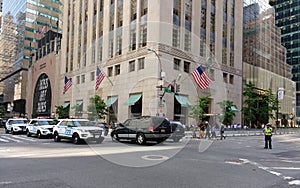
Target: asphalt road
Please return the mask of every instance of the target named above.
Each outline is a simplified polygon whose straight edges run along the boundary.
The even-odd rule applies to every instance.
[[[15,135],[5,134],[0,131],[0,188],[7,188],[51,188],[55,187],[68,188],[113,188],[158,187],[175,188],[190,187],[211,188],[220,187],[224,188],[245,187],[249,188],[284,187],[300,187],[300,134],[279,135],[273,136],[273,150],[263,149],[264,141],[262,136],[236,137],[229,137],[224,140],[217,140],[213,141],[196,139],[190,140],[185,139],[178,143],[168,141],[159,145],[149,144],[142,146],[126,142],[120,143],[112,142],[108,136],[102,144],[76,145],[68,141],[56,143],[51,139],[45,139],[29,138],[24,135]]]

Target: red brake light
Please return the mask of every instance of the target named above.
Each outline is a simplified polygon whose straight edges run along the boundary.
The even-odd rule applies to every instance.
[[[148,129],[149,132],[153,132],[154,131],[154,127],[153,126],[149,126]]]

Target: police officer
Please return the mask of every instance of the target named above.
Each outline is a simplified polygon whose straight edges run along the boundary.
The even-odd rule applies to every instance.
[[[268,145],[270,150],[271,148],[272,150],[272,138],[271,140],[272,135],[272,131],[273,131],[270,123],[268,123],[264,129],[265,141],[265,145],[264,149],[268,149]]]

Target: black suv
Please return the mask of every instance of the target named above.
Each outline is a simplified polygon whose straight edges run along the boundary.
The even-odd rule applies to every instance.
[[[170,121],[170,123],[172,127],[172,132],[170,138],[171,140],[172,138],[174,142],[178,142],[179,140],[185,136],[185,128],[183,124],[181,122],[177,121]]]
[[[126,120],[123,124],[121,124],[116,128],[112,131],[111,136],[113,140],[119,141],[120,139],[124,139],[134,141],[140,145],[144,144],[148,141],[155,141],[158,143],[162,142],[169,138],[171,131],[170,121],[167,118],[155,116],[143,116],[139,117]]]

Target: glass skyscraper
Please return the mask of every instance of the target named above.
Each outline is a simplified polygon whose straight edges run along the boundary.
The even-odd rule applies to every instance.
[[[270,0],[270,5],[275,8],[275,15],[276,25],[281,28],[281,40],[282,44],[286,47],[287,51],[287,63],[292,66],[292,78],[296,83],[296,116],[299,117],[300,115],[300,0]]]
[[[12,115],[20,115],[25,113],[26,100],[27,80],[28,74],[27,70],[32,64],[32,55],[37,51],[38,45],[38,40],[42,38],[47,31],[52,30],[58,31],[61,25],[62,13],[62,4],[60,0],[17,0],[5,0],[3,3],[3,16],[9,13],[14,17],[14,21],[16,26],[15,31],[15,51],[16,53],[14,63],[11,64],[12,69],[11,76],[4,80],[5,84],[3,94],[3,103],[12,104],[16,108],[12,110],[16,113]]]

